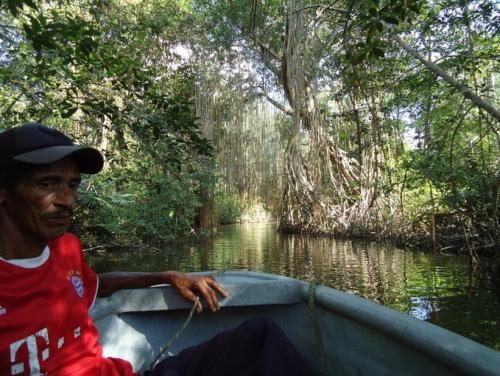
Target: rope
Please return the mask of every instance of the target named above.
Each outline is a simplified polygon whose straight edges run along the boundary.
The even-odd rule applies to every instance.
[[[155,366],[156,366],[163,355],[181,335],[186,328],[190,322],[193,316],[195,310],[199,301],[199,297],[197,296],[195,300],[187,318],[182,326],[176,333],[164,346],[160,348],[160,352],[159,353],[153,361],[150,366],[151,371]]]
[[[323,376],[328,376],[329,372],[322,338],[320,325],[319,321],[317,317],[315,306],[315,292],[317,285],[316,281],[309,283],[309,294],[308,298],[309,308],[314,329],[318,347],[322,369]]]
[[[182,326],[176,333],[164,346],[160,348],[160,351],[151,364],[150,367],[151,370],[157,365],[163,355],[173,344],[182,334],[183,332],[189,324],[192,318],[197,305],[199,301],[198,295],[195,300],[187,318]],[[225,270],[218,270],[212,275],[214,278],[226,272]]]

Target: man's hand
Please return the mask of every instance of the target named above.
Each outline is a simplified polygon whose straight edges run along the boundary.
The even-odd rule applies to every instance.
[[[206,301],[210,309],[214,312],[219,310],[219,305],[217,297],[217,292],[225,298],[228,297],[228,293],[213,277],[209,276],[191,275],[179,272],[168,272],[169,274],[170,283],[178,292],[182,297],[193,302],[196,300],[197,293],[199,293]],[[202,306],[199,300],[196,309],[199,314],[202,310]]]
[[[99,285],[98,296],[109,296],[114,292],[121,289],[138,288],[147,287],[160,284],[171,284],[182,297],[190,301],[194,302],[198,293],[205,299],[210,309],[214,312],[220,309],[217,298],[217,292],[225,298],[229,296],[226,290],[210,276],[194,275],[173,271],[167,271],[165,272],[155,272],[149,273],[137,272],[112,272],[99,274]],[[196,307],[198,313],[202,312],[202,305],[199,300]]]

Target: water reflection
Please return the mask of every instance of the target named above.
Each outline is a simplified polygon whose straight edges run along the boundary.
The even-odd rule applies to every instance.
[[[434,297],[410,297],[411,308],[406,312],[412,316],[422,320],[430,320],[434,312],[434,318],[439,310],[440,312],[439,304],[439,300]]]
[[[143,251],[132,253],[113,253],[102,256],[89,256],[90,263],[99,271],[122,270],[166,270],[175,269],[185,271],[216,270],[252,270],[289,276],[308,281],[316,281],[322,284],[365,297],[423,320],[427,320],[500,350],[500,305],[491,290],[488,275],[479,273],[472,280],[468,272],[467,258],[458,257],[434,256],[421,252],[402,251],[388,244],[347,241],[294,235],[280,235],[273,224],[245,224],[224,227],[215,238],[199,240],[192,239],[166,247],[160,252]]]

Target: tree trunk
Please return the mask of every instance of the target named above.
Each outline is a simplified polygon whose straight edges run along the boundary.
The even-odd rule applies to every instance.
[[[213,162],[210,158],[206,158],[201,161],[200,171],[201,170],[199,185],[199,194],[201,205],[198,211],[198,220],[200,229],[209,233],[213,233],[217,232],[218,222],[214,199],[214,191],[213,166]],[[201,123],[201,130],[204,136],[209,140],[213,140],[213,117],[211,111],[213,108],[212,97],[213,93],[208,89],[204,87],[203,77],[196,88],[196,113]]]
[[[293,125],[286,150],[286,166],[285,171],[287,182],[283,193],[282,214],[279,227],[286,230],[317,232],[346,231],[349,225],[346,214],[350,204],[347,192],[351,189],[349,185],[358,179],[353,163],[339,147],[331,135],[325,130],[322,115],[318,110],[311,82],[312,78],[308,76],[303,59],[307,37],[304,25],[304,5],[302,0],[290,0],[289,4],[284,51],[281,61],[281,81],[286,96],[292,110]]]

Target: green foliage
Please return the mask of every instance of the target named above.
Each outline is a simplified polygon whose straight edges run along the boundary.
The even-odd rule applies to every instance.
[[[64,10],[53,4],[17,12],[17,18],[11,20],[13,27],[20,24],[8,54],[9,61],[0,71],[0,81],[4,90],[0,96],[0,106],[5,123],[13,125],[32,120],[42,120],[56,124],[92,124],[94,134],[100,124],[107,121],[116,133],[133,133],[149,146],[161,137],[169,151],[172,164],[180,164],[183,155],[192,151],[201,154],[210,154],[210,145],[200,136],[193,112],[193,72],[187,67],[170,71],[166,66],[173,57],[168,57],[159,65],[152,65],[147,60],[156,58],[159,35],[147,34],[150,30],[159,28],[158,21],[168,21],[148,18],[150,9],[120,9],[111,2],[106,5],[92,2],[82,2],[80,6],[68,1]],[[135,17],[128,18],[131,11],[138,11]],[[171,37],[163,32],[161,38]],[[144,18],[139,17],[142,11]]]
[[[84,183],[74,229],[89,241],[107,243],[162,242],[190,232],[199,204],[197,195],[198,183],[191,175],[198,169],[200,156],[209,156],[213,148],[200,132],[194,105],[195,70],[171,51],[170,47],[180,43],[190,29],[185,7],[173,1],[155,1],[144,5],[133,2],[111,1],[104,2],[89,0],[80,1],[64,0],[60,1],[12,0],[0,6],[1,34],[7,37],[0,45],[0,112],[2,116],[2,129],[30,121],[42,121],[68,133],[81,144],[91,145],[102,151],[106,160],[106,171]]]
[[[352,43],[347,49],[347,58],[351,63],[355,65],[384,58],[389,46],[384,37],[388,30],[400,24],[411,22],[421,11],[424,2],[417,0],[409,0],[405,1],[393,0],[389,1],[372,0],[360,2],[359,8],[349,7],[349,13],[353,18],[348,24],[347,33],[359,34],[363,38],[356,43]]]
[[[500,156],[496,139],[493,134],[486,134],[483,128],[471,118],[459,122],[453,117],[444,117],[436,118],[433,125],[431,138],[426,149],[417,150],[413,152],[411,166],[419,171],[421,182],[430,181],[441,194],[440,202],[449,212],[453,212],[469,219],[478,226],[477,230],[488,233],[488,237],[495,236],[498,218],[498,201],[495,197],[497,193],[499,180],[498,167],[495,163]],[[444,111],[448,112],[454,106],[448,103]]]
[[[115,170],[96,176],[85,182],[80,196],[75,225],[73,231],[81,234],[86,243],[93,244],[106,241],[116,244],[133,245],[134,243],[157,244],[173,240],[190,232],[197,209],[200,204],[196,194],[196,182],[186,177],[180,181],[172,176],[157,174],[148,174],[145,179],[139,179],[139,174],[128,175],[130,171],[119,171]]]
[[[239,197],[236,195],[229,195],[222,193],[217,194],[215,199],[216,207],[219,223],[223,225],[226,224],[231,224],[240,221],[241,217],[241,205]]]
[[[247,202],[263,202],[278,218],[286,206],[280,201],[287,186],[286,154],[295,123],[288,115],[294,111],[278,116],[262,104],[263,98],[274,98],[274,104],[297,106],[290,94],[295,88],[283,79],[295,71],[297,83],[307,86],[324,133],[312,134],[306,124],[300,124],[301,157],[293,160],[297,165],[303,164],[306,179],[319,175],[317,185],[306,188],[317,198],[309,210],[317,210],[322,221],[335,221],[339,209],[328,204],[340,193],[349,210],[341,210],[347,218],[356,217],[351,209],[365,205],[368,212],[378,210],[377,215],[362,215],[361,221],[394,225],[419,222],[423,233],[429,229],[425,219],[433,212],[453,215],[470,234],[478,234],[487,243],[498,236],[499,174],[498,124],[439,77],[394,43],[393,35],[401,36],[419,56],[431,61],[482,98],[498,104],[499,38],[498,10],[493,0],[387,1],[268,1],[191,1],[156,0],[152,2],[75,0],[8,0],[0,3],[0,110],[3,129],[27,121],[40,120],[65,130],[81,143],[96,146],[106,155],[107,171],[92,179],[81,195],[82,207],[78,215],[80,232],[90,229],[95,241],[107,239],[139,241],[165,240],[189,230],[200,201],[213,196],[214,185],[226,194],[216,194],[216,205],[222,223],[237,221]],[[289,62],[290,42],[286,37],[295,20],[301,31],[297,36],[302,61]],[[192,48],[197,64],[184,61],[174,52],[178,46]],[[215,152],[215,171],[198,173],[205,157]],[[319,155],[330,155],[333,169],[311,163]],[[352,167],[353,181],[342,182],[338,168]],[[203,120],[205,134],[213,135],[213,146],[203,137],[196,114]],[[413,144],[409,146],[408,130],[417,134]],[[302,184],[302,178],[295,175],[293,184]],[[207,86],[200,97],[200,82]],[[215,185],[213,176],[222,177]],[[319,139],[309,144],[311,136]]]

